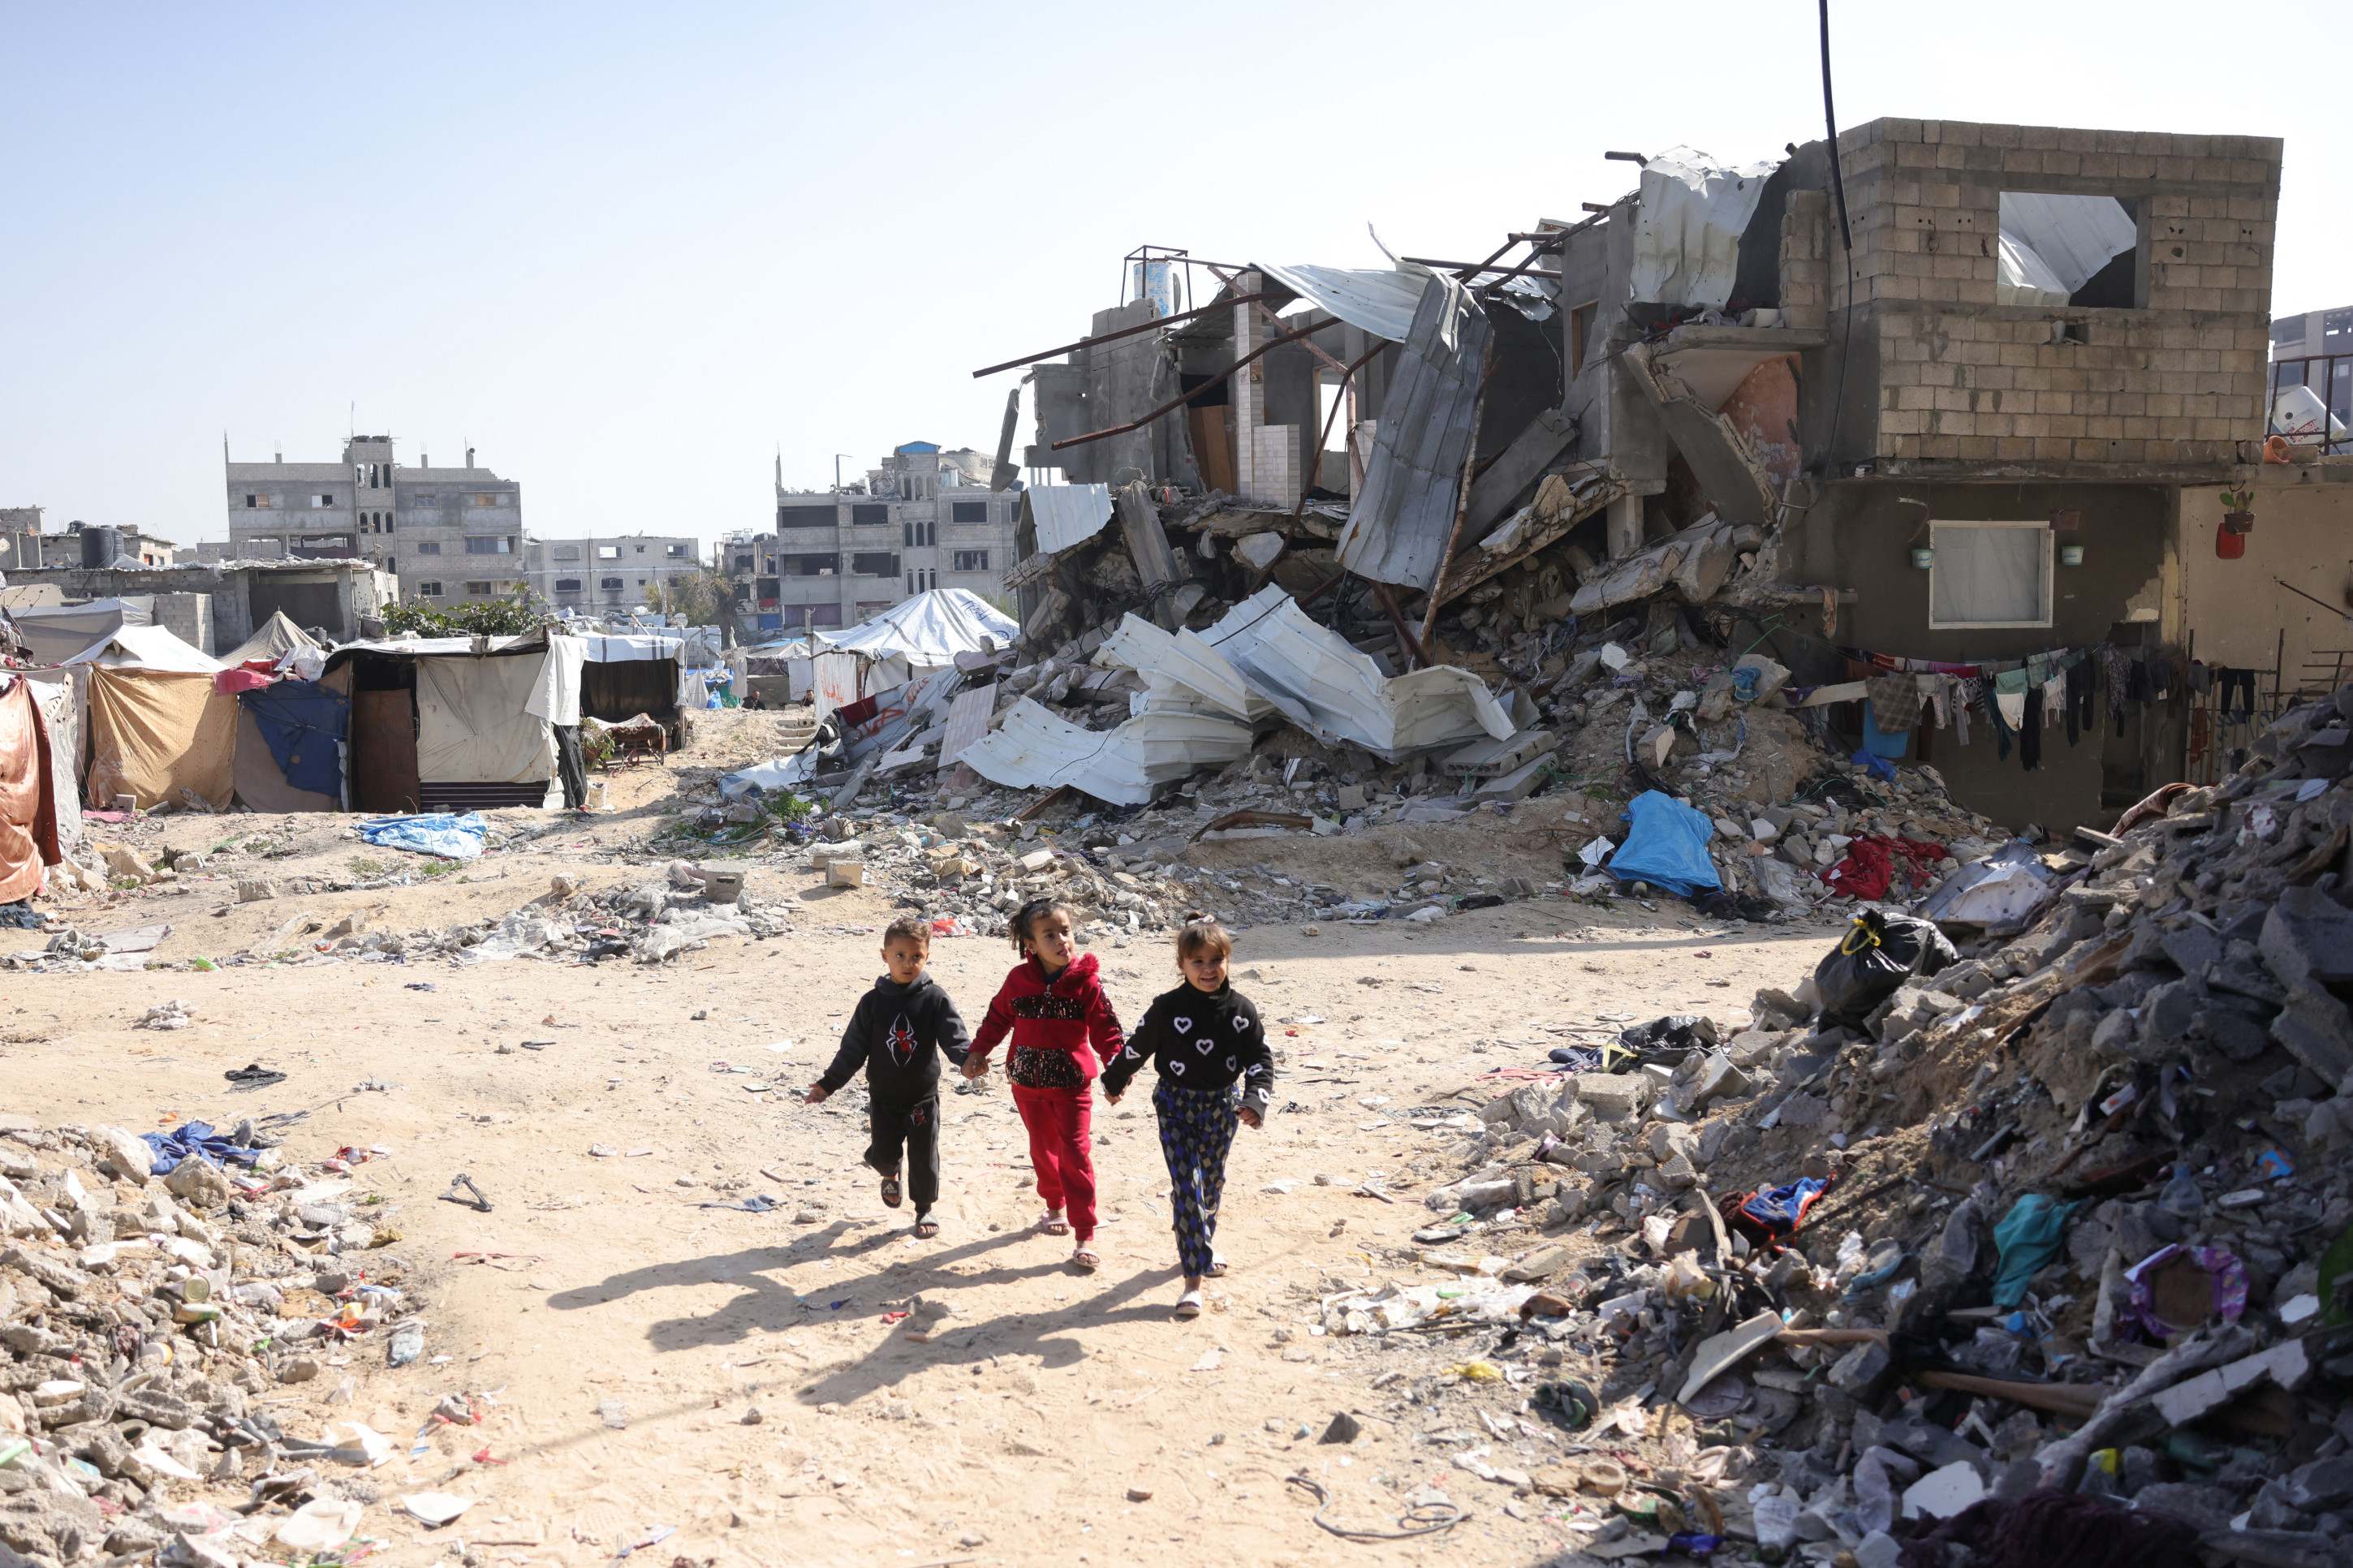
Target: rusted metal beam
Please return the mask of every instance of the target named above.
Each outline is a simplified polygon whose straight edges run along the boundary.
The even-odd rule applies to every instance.
[[[976,379],[1007,370],[1037,363],[1082,349],[1126,338],[1210,313],[1238,304],[1254,302],[1265,296],[1255,294],[1227,300],[1102,334],[1080,340],[1020,358],[980,369],[971,374]]]
[[[1424,644],[1412,631],[1396,598],[1393,589],[1388,584],[1373,581],[1372,585],[1375,595],[1388,616],[1403,645],[1420,668],[1430,668],[1434,663]]]
[[[1498,268],[1484,265],[1413,257],[1400,258],[1408,263],[1431,268],[1455,271],[1461,280],[1483,274],[1490,274],[1489,281],[1479,286],[1484,288],[1538,271],[1537,262],[1541,257],[1509,269]]]
[[[1137,430],[1231,377],[1237,372],[1275,347],[1339,324],[1335,321],[1324,321],[1271,339],[1219,374],[1130,423],[1090,432],[1053,443],[1049,449],[1056,451]]]

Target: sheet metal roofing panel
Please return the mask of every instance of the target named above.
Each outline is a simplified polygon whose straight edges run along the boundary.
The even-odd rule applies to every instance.
[[[1467,670],[1441,666],[1388,679],[1376,661],[1310,618],[1281,587],[1271,585],[1233,609],[1201,637],[1229,659],[1250,685],[1288,718],[1326,743],[1356,745],[1388,761],[1485,735],[1500,739],[1513,734],[1515,726],[1482,681]]]
[[[1481,374],[1492,328],[1482,309],[1452,279],[1440,279],[1424,293],[1383,400],[1365,481],[1336,548],[1340,565],[1357,575],[1427,592],[1433,586],[1452,530],[1456,500],[1470,445]]]
[[[1252,262],[1253,268],[1339,320],[1391,342],[1403,342],[1410,330],[1421,298],[1432,274],[1424,268],[1347,269],[1309,265],[1289,266]]]
[[[1252,723],[1275,713],[1272,704],[1251,690],[1232,665],[1198,634],[1187,629],[1171,633],[1130,612],[1098,650],[1096,664],[1135,670],[1145,681],[1145,697],[1163,709],[1192,703]]]
[[[1023,509],[1035,531],[1038,551],[1050,555],[1086,542],[1103,530],[1113,513],[1109,487],[1106,483],[1066,486],[1033,486],[1023,492]]]
[[[1009,788],[1049,788],[1066,784],[1111,805],[1145,805],[1160,784],[1188,776],[1198,769],[1230,763],[1248,753],[1253,736],[1248,726],[1214,715],[1158,712],[1133,717],[1109,731],[1090,731],[1060,718],[1033,700],[1025,698],[1009,710],[996,731],[964,750],[959,760],[985,778]]]
[[[1630,295],[1636,301],[1720,309],[1728,301],[1736,279],[1738,243],[1756,210],[1766,183],[1782,160],[1770,159],[1739,168],[1718,167],[1707,154],[1680,146],[1652,159],[1641,169],[1634,226]]]

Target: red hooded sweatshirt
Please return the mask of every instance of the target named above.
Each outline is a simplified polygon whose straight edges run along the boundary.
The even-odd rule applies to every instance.
[[[971,1047],[971,1059],[984,1062],[1009,1032],[1014,1054],[1009,1072],[1016,1084],[1035,1079],[1043,1087],[1057,1087],[1069,1072],[1024,1073],[1019,1058],[1027,1051],[1066,1053],[1082,1089],[1101,1073],[1100,1057],[1114,1055],[1124,1045],[1123,1030],[1100,981],[1098,959],[1092,953],[1082,953],[1049,982],[1039,960],[1031,955],[1010,972],[991,1004]]]

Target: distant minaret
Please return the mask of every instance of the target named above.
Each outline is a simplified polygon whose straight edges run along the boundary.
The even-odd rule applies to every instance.
[[[781,454],[781,448],[779,445],[775,459],[775,488],[780,494],[782,489]],[[226,436],[225,437],[225,452],[226,450]]]

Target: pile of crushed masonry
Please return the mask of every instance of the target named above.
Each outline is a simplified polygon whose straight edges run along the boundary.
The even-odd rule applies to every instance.
[[[352,1172],[374,1154],[361,1149],[297,1166],[249,1122],[224,1133],[198,1121],[142,1137],[109,1126],[47,1130],[0,1116],[0,1563],[35,1568],[127,1562],[224,1568],[258,1561],[323,1561],[385,1531],[369,1471],[393,1456],[391,1437],[311,1407],[349,1398],[354,1379],[335,1370],[369,1358],[400,1367],[423,1359],[426,1331],[388,1225]],[[461,1400],[451,1419],[473,1419]]]
[[[1469,1134],[1412,1256],[1439,1280],[1345,1291],[1323,1302],[1318,1332],[1414,1340],[1452,1322],[1449,1361],[1490,1367],[1517,1410],[1572,1429],[1573,1447],[1495,1444],[1474,1468],[1545,1498],[1578,1545],[1569,1563],[1681,1554],[1886,1568],[2026,1568],[2026,1564],[2237,1563],[2308,1568],[2353,1561],[2353,684],[2283,717],[2242,770],[2213,787],[2170,786],[2052,868],[2053,891],[2026,931],[1958,952],[1926,922],[1875,917],[1824,958],[1817,994],[1760,992],[1746,1028],[1676,1017],[1556,1053],[1559,1069],[1437,1123]]]

